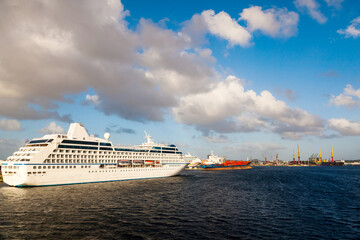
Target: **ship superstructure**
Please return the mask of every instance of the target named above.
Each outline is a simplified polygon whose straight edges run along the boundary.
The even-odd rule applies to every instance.
[[[2,164],[2,173],[4,182],[11,186],[40,186],[70,184],[125,180],[149,178],[167,177],[179,174],[187,165],[182,154],[174,144],[168,145],[154,143],[150,135],[145,132],[147,141],[141,145],[133,146],[114,146],[109,139],[111,134],[105,133],[104,139],[95,137],[88,134],[84,126],[80,123],[71,123],[67,134],[54,134],[46,135],[41,138],[37,138],[32,140],[11,155]]]

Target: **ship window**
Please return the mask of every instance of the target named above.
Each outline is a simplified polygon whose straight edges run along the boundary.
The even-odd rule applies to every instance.
[[[61,166],[57,166],[58,170],[60,167]]]
[[[42,143],[46,142],[47,140],[48,142],[48,139],[44,139],[42,140],[34,140],[29,142],[29,144]]]
[[[64,166],[61,166],[61,168],[64,168]]]
[[[62,143],[75,144],[89,145],[98,146],[98,142],[83,141],[69,140],[63,140]]]
[[[33,169],[36,169],[36,166],[33,166]]]
[[[100,143],[100,146],[111,146],[111,143]]]
[[[52,166],[53,170],[55,167],[56,166]]]

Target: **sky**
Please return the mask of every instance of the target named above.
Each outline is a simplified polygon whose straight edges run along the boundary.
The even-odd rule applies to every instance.
[[[5,159],[28,140],[52,133],[66,133],[71,122],[82,122],[90,134],[102,137],[105,132],[110,132],[113,144],[130,145],[144,143],[144,131],[149,132],[156,142],[175,144],[184,152],[204,158],[213,150],[218,155],[225,156],[229,159],[272,158],[278,153],[280,160],[291,160],[294,148],[299,144],[302,160],[321,150],[324,158],[328,158],[333,144],[335,159],[360,159],[360,4],[355,0],[234,1],[230,0],[167,1],[123,0],[44,1],[6,0],[0,3],[0,159]]]

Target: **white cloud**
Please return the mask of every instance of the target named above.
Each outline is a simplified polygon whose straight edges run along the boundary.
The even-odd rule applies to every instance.
[[[328,120],[328,124],[330,129],[332,129],[338,132],[343,135],[352,136],[359,136],[360,134],[360,122],[352,121],[342,118],[338,119],[332,119]]]
[[[201,13],[201,17],[202,16],[210,32],[215,35],[225,39],[229,41],[230,45],[234,46],[235,45],[239,45],[245,47],[250,45],[251,38],[252,38],[251,34],[234,19],[232,19],[228,13],[222,11],[217,14],[212,10],[206,10]]]
[[[315,0],[295,0],[294,2],[297,8],[302,9],[306,9],[306,10],[311,17],[321,24],[324,24],[327,20],[327,18],[320,12],[319,7],[320,7],[319,3]]]
[[[356,38],[360,37],[360,17],[357,17],[351,21],[351,23],[345,30],[341,29],[336,32],[343,35],[345,35],[345,37],[351,37]]]
[[[100,102],[99,96],[95,94],[96,95],[88,95],[87,93],[86,97],[86,101],[90,102],[95,105],[96,105],[96,106],[100,104],[101,100]]]
[[[109,79],[114,73],[115,63],[126,66],[134,60],[134,51],[139,39],[131,32],[127,28],[123,18],[127,13],[119,1],[112,1],[100,2],[92,0],[71,2],[53,1],[34,1],[24,4],[20,1],[0,1],[0,29],[2,33],[0,40],[0,115],[17,119],[31,119],[54,118],[60,120],[70,120],[69,116],[60,116],[56,111],[58,106],[53,101],[67,101],[66,95],[78,94],[87,90],[89,86],[95,88],[102,83],[104,78]],[[66,12],[66,17],[60,13]]]
[[[2,118],[4,119],[0,119],[0,129],[1,129],[9,131],[17,131],[21,130],[21,126],[20,122],[14,119],[8,119]]]
[[[195,126],[204,133],[211,131],[222,133],[236,131],[247,132],[265,130],[289,137],[295,136],[300,137],[306,134],[315,135],[322,130],[322,120],[300,109],[292,109],[283,102],[274,98],[270,92],[264,91],[258,94],[251,90],[245,91],[241,81],[234,77],[229,77],[224,81],[219,81],[220,77],[213,65],[215,60],[210,49],[204,48],[200,44],[207,32],[228,40],[230,45],[251,46],[251,34],[226,12],[216,13],[212,10],[204,11],[200,14],[195,14],[180,32],[164,28],[148,20],[141,19],[135,32],[128,28],[125,19],[128,13],[119,1],[100,2],[96,0],[63,2],[64,1],[32,1],[26,4],[15,1],[0,1],[0,29],[2,34],[0,40],[0,116],[16,119],[31,119],[52,118],[70,121],[69,115],[61,116],[57,113],[57,102],[69,101],[65,96],[74,96],[92,89],[97,95],[87,95],[87,100],[97,104],[97,109],[109,115],[114,114],[126,119],[138,121],[162,121],[165,115],[173,113],[178,121]],[[261,24],[255,26],[260,30],[278,36],[290,36],[294,32],[295,15],[283,10],[262,10],[266,18],[272,17],[277,25],[275,30]],[[45,132],[64,131],[54,123],[43,129]],[[64,19],[62,12],[68,13]]]
[[[44,128],[39,131],[45,134],[61,134],[65,133],[65,130],[60,126],[55,123],[57,122],[50,122],[50,124]]]
[[[142,18],[135,32],[128,28],[125,19],[128,13],[120,1],[112,1],[100,2],[95,0],[67,2],[57,1],[36,1],[26,4],[15,1],[0,1],[0,29],[2,34],[0,40],[0,116],[17,119],[33,119],[52,118],[63,121],[70,121],[70,115],[60,116],[57,112],[58,105],[54,102],[70,101],[64,96],[73,96],[93,89],[97,94],[93,96],[89,95],[88,100],[98,105],[97,109],[107,114],[115,114],[127,119],[141,121],[162,121],[164,115],[171,107],[176,105],[178,96],[202,90],[216,78],[216,72],[213,68],[214,59],[211,50],[198,46],[185,34],[162,28]],[[65,19],[61,12],[67,12]]]
[[[262,31],[263,33],[272,37],[290,37],[296,35],[299,17],[297,13],[291,11],[289,12],[286,8],[282,9],[276,9],[272,8],[263,11],[261,7],[257,6],[254,6],[243,10],[240,14],[240,20],[247,20],[247,29],[251,32],[258,30]]]
[[[340,106],[344,106],[348,108],[354,107],[356,108],[360,108],[360,89],[355,90],[352,85],[349,84],[348,83],[344,89],[344,92],[338,95],[339,96],[334,96],[332,95],[329,101],[329,102],[331,105]]]
[[[178,106],[173,109],[173,113],[177,121],[194,126],[206,135],[212,130],[220,133],[239,132],[249,132],[262,130],[275,132],[286,138],[292,138],[296,139],[306,135],[320,135],[323,129],[323,120],[316,115],[312,115],[301,109],[293,109],[287,106],[285,102],[275,99],[270,92],[264,91],[258,94],[251,90],[245,91],[243,86],[240,80],[233,76],[229,76],[223,81],[217,83],[213,83],[209,90],[204,92],[185,96],[181,98]]]

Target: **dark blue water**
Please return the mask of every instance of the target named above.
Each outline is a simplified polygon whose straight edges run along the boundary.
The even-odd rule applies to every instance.
[[[10,188],[1,183],[0,188],[0,239],[360,239],[360,166],[344,167],[256,167],[250,170],[230,171],[185,171],[180,176],[169,178],[103,183],[31,188]]]

